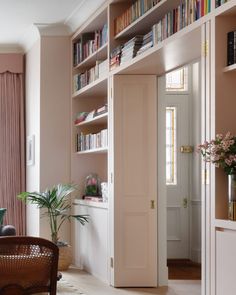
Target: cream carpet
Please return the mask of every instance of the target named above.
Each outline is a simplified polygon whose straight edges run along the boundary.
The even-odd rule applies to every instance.
[[[57,294],[60,295],[67,295],[71,294],[72,295],[74,294],[77,295],[75,294],[86,295],[76,287],[72,285],[72,284],[68,282],[64,279],[62,278],[57,284]]]

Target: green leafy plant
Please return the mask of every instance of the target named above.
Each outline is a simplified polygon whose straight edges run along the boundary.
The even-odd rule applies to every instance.
[[[77,189],[75,185],[69,184],[59,184],[49,189],[48,189],[43,192],[24,192],[20,193],[17,197],[21,200],[27,203],[36,204],[38,208],[43,209],[47,209],[43,215],[49,218],[51,232],[51,236],[52,240],[55,244],[59,244],[59,238],[58,234],[61,227],[66,220],[71,220],[71,218],[76,218],[83,226],[88,220],[88,215],[74,215],[70,214],[71,206],[71,193]]]

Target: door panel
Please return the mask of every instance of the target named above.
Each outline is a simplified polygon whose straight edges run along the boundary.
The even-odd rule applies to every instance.
[[[166,113],[166,108],[174,110],[174,118],[175,122],[172,127],[175,126],[175,137],[176,137],[174,146],[175,160],[175,180],[173,183],[166,185],[167,211],[167,258],[172,259],[185,259],[189,258],[189,245],[190,241],[189,236],[189,213],[190,187],[189,189],[191,175],[190,170],[190,166],[191,154],[181,153],[181,146],[186,146],[190,145],[190,118],[189,114],[190,110],[190,82],[191,80],[189,76],[188,83],[189,90],[182,95],[181,92],[172,94],[166,92],[166,88],[165,77],[160,77],[159,80],[159,92],[161,109],[160,112]],[[166,130],[167,123],[165,121],[161,123],[163,130]],[[168,153],[165,153],[166,161],[170,161]],[[170,140],[166,141],[166,145],[171,142]],[[164,138],[168,137],[163,133]],[[190,74],[190,67],[188,71]]]
[[[155,76],[114,76],[113,85],[113,128],[115,137],[112,140],[114,155],[113,171],[114,177],[113,189],[114,191],[114,268],[113,272],[114,280],[113,282],[115,287],[132,286],[157,286],[157,212],[156,208],[157,190],[157,129],[157,108],[156,104],[157,98],[157,84]],[[151,200],[154,200],[154,208],[151,210]]]

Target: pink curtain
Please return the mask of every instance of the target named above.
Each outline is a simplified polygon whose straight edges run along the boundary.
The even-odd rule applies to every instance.
[[[26,226],[25,215],[25,205],[16,198],[17,194],[25,190],[25,145],[24,108],[23,77],[22,73],[8,72],[0,72],[0,207],[3,207],[7,208],[7,214],[3,224],[10,224],[15,226],[18,235],[24,235]]]

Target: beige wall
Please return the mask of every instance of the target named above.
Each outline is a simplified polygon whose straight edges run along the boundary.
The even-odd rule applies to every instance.
[[[39,176],[40,166],[40,151],[39,147],[40,137],[40,39],[34,45],[27,53],[25,57],[26,65],[26,77],[25,75],[26,84],[26,136],[33,135],[35,136],[35,164],[31,166],[26,166],[26,191],[38,191],[40,187],[40,180]],[[27,205],[27,235],[39,236],[39,231],[40,225],[39,212],[36,207],[32,205]]]
[[[70,41],[69,37],[42,36],[28,52],[26,55],[26,124],[27,135],[35,134],[35,165],[31,166],[27,166],[27,190],[32,191],[36,190],[41,191],[58,183],[68,183],[70,180]],[[38,210],[30,206],[27,211],[27,233],[31,235],[41,236],[50,239],[50,230],[48,221],[40,216]],[[70,231],[67,224],[62,231],[61,238],[66,241],[70,242]]]
[[[41,71],[40,75],[41,85],[40,114],[40,189],[45,190],[46,188],[59,183],[66,183],[70,182],[70,41],[69,37],[56,37],[41,37]],[[50,237],[47,220],[41,219],[40,236]],[[70,231],[68,227],[61,236],[67,241],[70,241]]]

